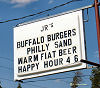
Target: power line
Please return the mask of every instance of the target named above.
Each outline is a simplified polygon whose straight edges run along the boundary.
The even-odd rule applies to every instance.
[[[56,78],[52,78],[41,80],[31,81],[21,82],[22,83],[26,83],[35,82],[44,81],[53,80],[64,79],[68,78],[72,78],[74,77],[70,77],[66,76],[67,77]],[[13,80],[2,78],[0,76],[0,80],[1,79],[9,81],[13,81],[14,82]],[[92,75],[84,75],[80,76],[76,76],[79,77],[83,77],[90,76]],[[100,75],[100,74],[96,74],[99,75]],[[19,82],[21,81],[17,81]]]
[[[11,70],[11,72],[13,68],[11,68],[3,66],[0,65],[0,69],[4,69]],[[12,62],[14,61],[9,58],[0,56],[1,59],[3,59],[7,60],[11,62]]]
[[[47,87],[36,85],[32,85],[34,84],[26,83],[32,86],[38,87],[41,88],[47,88]],[[0,77],[1,80],[11,81],[12,82],[16,82],[10,79],[2,78]]]
[[[83,1],[81,0],[72,0],[70,1],[65,3],[54,7],[43,11],[37,12],[39,13],[32,14],[18,18],[10,19],[11,20],[1,21],[0,23],[4,23],[17,20],[23,19],[33,16],[47,12],[55,9],[60,7],[64,6],[73,2],[79,1]]]
[[[46,87],[45,87],[37,85],[30,84],[28,83],[30,85],[37,87],[44,88],[48,88]],[[10,79],[2,78],[0,77],[1,80],[4,80],[14,82],[14,81]]]
[[[29,81],[23,82],[24,83],[34,82],[45,81],[51,80],[64,79],[68,78],[72,78],[74,77],[70,77],[66,76],[68,77],[55,78],[50,78],[42,80]],[[77,76],[80,77],[90,76],[92,75],[83,75],[81,76]]]
[[[13,82],[15,81],[9,79],[3,78],[0,77],[0,79]]]
[[[28,83],[29,85],[41,88],[47,88],[47,87],[36,85],[35,85]]]
[[[11,68],[3,66],[0,65],[0,68],[3,69],[3,68],[9,70],[11,70],[12,72],[13,68]]]
[[[9,59],[11,58],[6,57],[2,57],[0,56],[1,59],[4,59],[12,62],[14,60]]]

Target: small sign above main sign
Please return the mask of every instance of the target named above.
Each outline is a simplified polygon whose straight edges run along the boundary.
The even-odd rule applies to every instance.
[[[86,64],[79,61],[82,59],[86,59],[85,51],[84,32],[83,25],[82,10],[78,11],[76,11],[68,13],[66,13],[58,15],[44,19],[29,23],[24,25],[20,25],[20,26],[14,28],[14,80],[20,80],[25,79],[42,76],[52,74],[68,71],[79,69],[86,68]]]

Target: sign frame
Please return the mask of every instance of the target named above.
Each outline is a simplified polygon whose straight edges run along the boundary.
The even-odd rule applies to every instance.
[[[79,12],[80,13],[81,11],[81,18],[82,22],[81,20],[81,25],[79,25],[80,28],[78,29],[80,30],[81,27],[82,28],[81,33],[82,31],[81,36],[80,40],[82,41],[80,41],[81,43],[80,47],[82,48],[81,54],[82,58],[80,59],[85,59],[83,60],[87,59],[86,52],[86,46],[85,41],[86,43],[85,38],[84,26],[83,17],[83,10],[74,10],[72,11],[61,13],[57,15],[52,16],[44,18],[34,21],[24,23],[17,25],[14,29],[14,79],[15,81],[20,80],[22,80],[32,78],[39,77],[43,76],[48,75],[59,73],[70,71],[74,70],[83,69],[87,67],[87,64],[85,63],[83,63],[79,61],[76,63],[72,63],[68,65],[67,64],[67,68],[66,66],[58,68],[52,69],[46,69],[48,70],[33,73],[31,72],[27,74],[26,73],[18,74],[16,70],[17,67],[18,69],[17,65],[16,60],[15,56],[16,58],[16,48],[15,50],[16,44],[15,45],[16,41],[15,43],[16,36],[15,38],[16,34],[16,31],[15,33],[16,29],[16,28],[21,27],[23,27],[25,25],[37,23],[48,19],[52,19],[57,17],[66,15],[67,14],[75,13]],[[71,67],[75,69],[70,69]],[[50,26],[52,26],[51,24]],[[83,36],[83,40],[82,38]]]

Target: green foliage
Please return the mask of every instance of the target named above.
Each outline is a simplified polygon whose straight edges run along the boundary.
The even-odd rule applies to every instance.
[[[16,88],[22,88],[20,83],[18,83],[18,87]]]
[[[1,84],[0,87],[1,88],[2,88]]]
[[[92,83],[92,87],[90,88],[100,88],[100,68],[96,68],[92,69],[92,76],[91,74],[90,79]]]
[[[0,81],[0,88],[2,88],[1,83]]]
[[[78,70],[75,74],[75,77],[74,75],[72,83],[71,88],[75,88],[79,86],[78,85],[82,80],[81,75],[83,74],[79,71]]]

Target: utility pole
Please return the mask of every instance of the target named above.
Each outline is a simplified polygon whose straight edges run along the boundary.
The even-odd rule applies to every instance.
[[[99,57],[99,64],[97,63],[92,62],[85,60],[81,59],[81,62],[89,64],[94,65],[98,67],[100,67],[100,21],[99,12],[99,8],[100,2],[99,4],[98,0],[94,0],[95,13],[96,21],[97,34],[98,43],[98,47]]]
[[[99,18],[100,20],[99,15],[99,4],[98,0],[93,1],[95,2],[95,11],[96,21],[97,33],[98,45],[99,58],[99,65],[100,63],[100,22]]]

